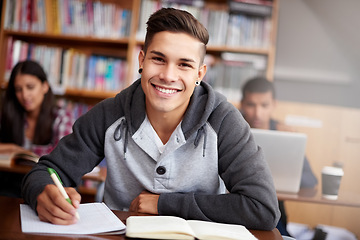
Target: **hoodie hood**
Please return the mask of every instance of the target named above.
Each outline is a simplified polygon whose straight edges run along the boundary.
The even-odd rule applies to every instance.
[[[185,139],[187,139],[196,131],[197,131],[206,123],[214,109],[223,102],[226,102],[226,98],[222,95],[214,91],[208,83],[202,81],[200,85],[196,87],[192,96],[187,110],[185,113],[181,126],[184,133]],[[133,135],[144,121],[146,112],[145,99],[145,95],[141,86],[141,79],[139,79],[117,96],[120,97],[120,103],[124,111],[125,118],[128,120],[126,121],[132,124],[128,128],[130,135]],[[136,105],[136,108],[132,107]]]

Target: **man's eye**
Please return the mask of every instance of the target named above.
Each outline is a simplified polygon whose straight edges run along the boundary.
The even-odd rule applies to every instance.
[[[183,67],[191,68],[193,67],[189,64],[185,63],[181,63],[180,66]]]
[[[153,57],[152,59],[155,61],[160,62],[164,62],[164,60],[162,58],[158,57]]]

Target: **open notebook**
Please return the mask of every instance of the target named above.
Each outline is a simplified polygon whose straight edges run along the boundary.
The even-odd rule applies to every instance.
[[[20,205],[21,221],[21,225],[22,231],[26,233],[30,233],[73,234],[117,234],[124,233],[126,227],[118,217],[103,203],[86,203],[80,205],[78,212],[80,216],[80,220],[76,224],[70,225],[57,225],[45,222],[40,221],[38,217],[35,212],[31,209],[29,205],[23,204]]]

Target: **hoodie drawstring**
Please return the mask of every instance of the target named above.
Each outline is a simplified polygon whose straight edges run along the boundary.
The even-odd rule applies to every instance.
[[[128,143],[128,138],[127,123],[125,119],[122,119],[120,123],[116,128],[113,136],[115,141],[117,141],[121,140],[124,131],[125,131],[124,146],[124,160],[126,160],[126,155]]]
[[[203,150],[203,157],[205,157],[206,144],[207,138],[206,129],[204,125],[199,129],[194,142],[195,148],[198,146],[200,140],[202,135],[204,135]]]

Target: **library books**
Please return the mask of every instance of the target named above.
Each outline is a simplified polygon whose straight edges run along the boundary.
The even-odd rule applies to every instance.
[[[89,55],[79,50],[71,48],[67,49],[42,45],[33,44],[23,41],[10,38],[8,40],[8,50],[6,58],[7,59],[6,68],[5,79],[9,78],[11,70],[15,65],[19,61],[30,59],[37,61],[42,65],[48,77],[48,80],[55,94],[64,94],[66,88],[70,88],[105,91],[114,91],[122,89],[125,83],[127,63],[123,59],[114,57],[97,55]]]
[[[267,61],[267,57],[262,55],[247,54],[241,53],[237,53],[223,52],[220,59],[212,60],[213,61],[208,63],[208,70],[205,76],[204,81],[208,82],[215,90],[221,93],[227,97],[228,101],[235,103],[239,103],[242,97],[241,90],[242,86],[245,82],[251,78],[264,75],[266,70]],[[209,55],[204,59],[208,62]]]
[[[29,151],[24,151],[26,150],[12,153],[6,153],[0,154],[0,166],[10,167],[15,165],[30,166],[34,166],[38,161],[40,157],[37,155]]]
[[[151,14],[162,7],[173,7],[188,11],[206,27],[209,33],[209,46],[222,46],[226,45],[232,47],[260,48],[265,49],[269,46],[271,33],[271,21],[270,16],[250,15],[246,12],[242,11],[229,11],[222,9],[216,9],[210,8],[205,5],[200,7],[194,2],[192,6],[190,2],[179,4],[180,1],[172,0],[164,1],[145,0],[141,1],[140,18],[137,34],[137,39],[142,40],[144,39],[146,28],[146,21]],[[238,0],[242,2],[246,0]],[[232,0],[228,3],[231,4]]]
[[[190,5],[199,7],[203,7],[204,5],[204,0],[162,0],[163,3],[174,3],[186,5]]]
[[[195,220],[186,220],[180,217],[168,216],[130,216],[126,221],[127,228],[126,233],[126,237],[136,238],[159,239],[202,239],[207,240],[205,239],[247,240],[256,240],[257,238],[252,235],[244,226],[240,225],[219,223]]]
[[[272,1],[268,0],[229,0],[229,8],[230,12],[239,12],[243,13],[256,15],[260,16],[267,17],[271,16],[272,12]]]
[[[90,36],[102,38],[117,38],[129,36],[131,23],[131,11],[127,9],[122,9],[118,4],[89,0],[24,0],[20,1],[16,0],[6,0],[6,7],[5,12],[4,29],[17,31],[60,34],[86,36]]]
[[[229,17],[228,32],[227,30],[226,45],[232,47],[241,46],[245,48],[254,48],[265,49],[269,46],[270,42],[271,26],[271,18],[264,18],[253,16],[248,16],[241,14],[231,14]]]

